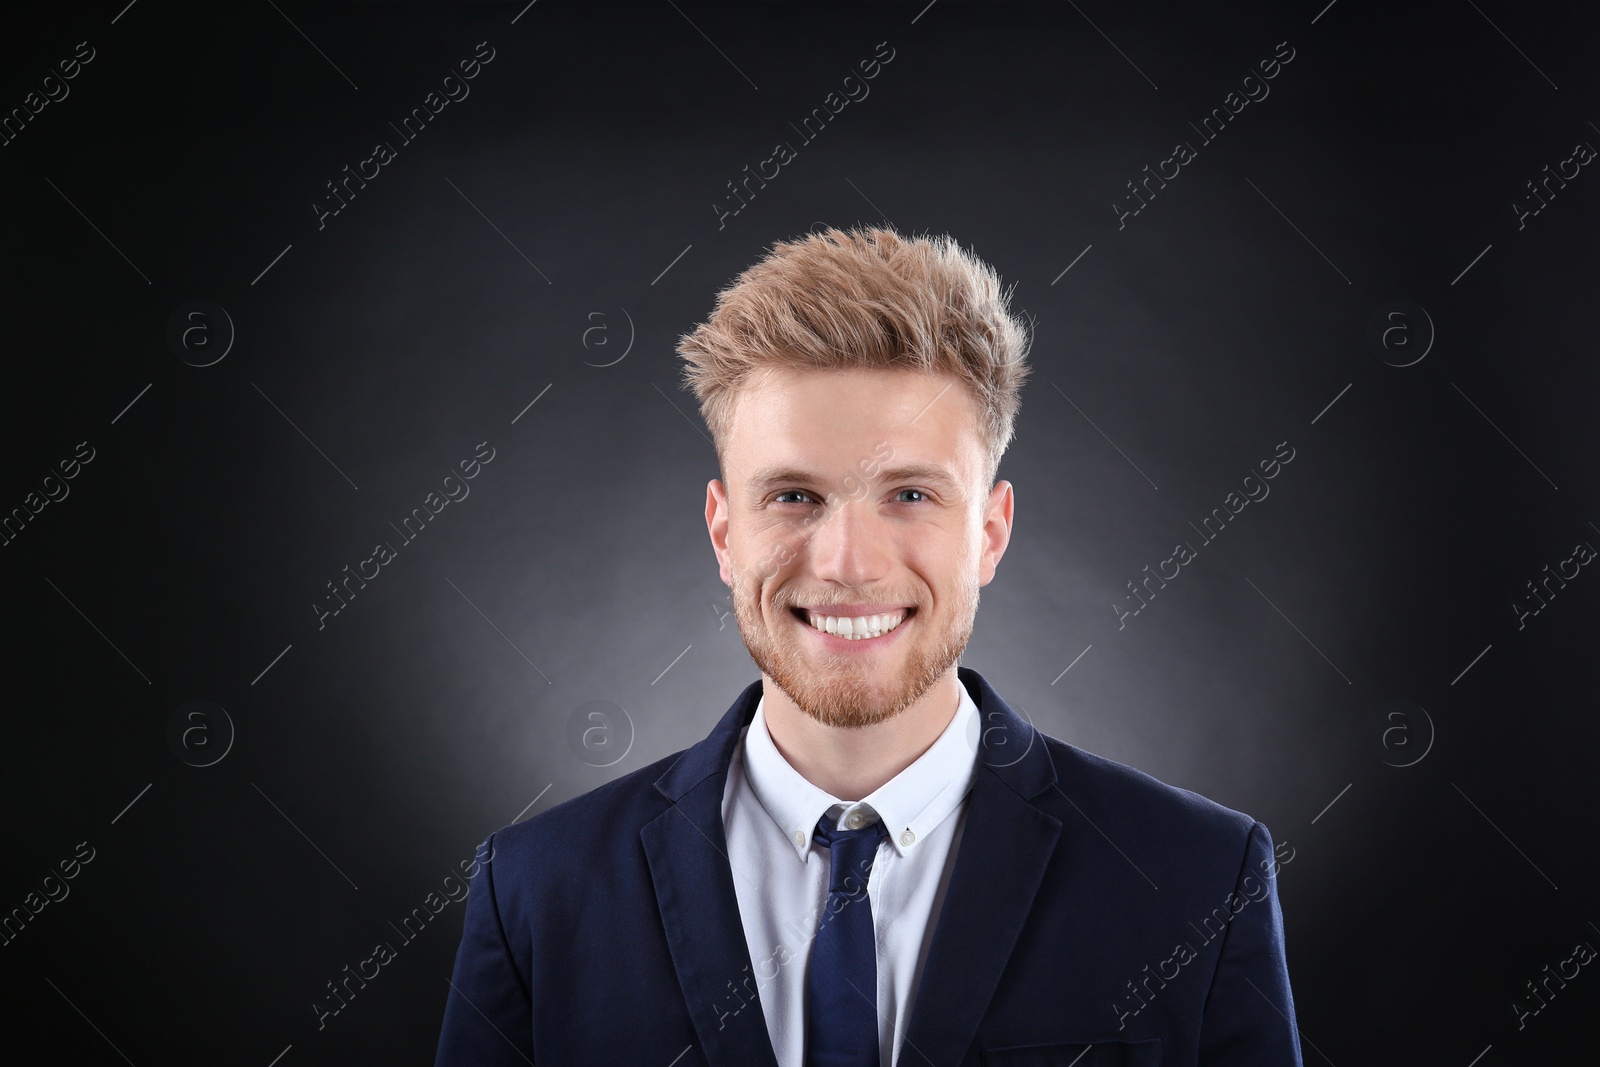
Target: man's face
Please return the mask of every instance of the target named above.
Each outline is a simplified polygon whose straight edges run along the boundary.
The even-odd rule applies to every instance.
[[[957,379],[904,370],[799,371],[785,368],[755,377],[739,394],[723,457],[728,484],[709,482],[706,518],[725,584],[731,585],[740,634],[758,667],[808,715],[827,726],[870,726],[902,712],[954,667],[972,632],[980,587],[989,583],[1009,539],[1013,498],[1010,483],[984,486],[986,456],[971,395]],[[819,616],[832,633],[811,624]]]

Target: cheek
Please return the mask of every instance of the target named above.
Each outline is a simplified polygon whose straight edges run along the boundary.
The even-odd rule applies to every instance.
[[[905,562],[908,567],[921,577],[941,602],[941,611],[960,602],[981,582],[980,565],[983,542],[980,530],[964,528],[960,531],[943,531],[942,535],[918,545],[914,554],[908,552]]]
[[[926,527],[908,531],[900,543],[900,554],[907,565],[939,577],[941,585],[948,583],[958,571],[977,556],[981,540],[981,531],[967,523],[957,527]]]
[[[754,530],[744,542],[744,555],[755,574],[764,581],[780,580],[801,568],[812,536],[818,528],[814,523],[803,524],[774,523],[764,528]]]

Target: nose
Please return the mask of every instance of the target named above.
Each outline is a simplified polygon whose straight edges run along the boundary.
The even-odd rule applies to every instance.
[[[853,499],[836,494],[816,519],[806,546],[805,555],[814,577],[852,588],[879,582],[887,576],[893,556],[894,533],[888,520],[877,514],[870,498]]]

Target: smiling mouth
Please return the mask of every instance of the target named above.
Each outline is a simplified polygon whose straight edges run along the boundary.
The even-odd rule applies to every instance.
[[[791,614],[817,632],[853,641],[868,640],[884,636],[893,632],[915,613],[915,608],[898,609],[880,614],[873,614],[857,616],[832,616],[800,608],[790,608]]]

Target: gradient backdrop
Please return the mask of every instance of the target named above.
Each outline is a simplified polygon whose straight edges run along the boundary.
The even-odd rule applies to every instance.
[[[704,530],[704,492],[716,460],[672,348],[767,245],[823,224],[949,233],[997,267],[1037,332],[1017,438],[1000,471],[1017,491],[1016,530],[964,658],[1044,731],[1261,818],[1294,852],[1278,883],[1307,1064],[1534,1064],[1591,1058],[1600,973],[1577,962],[1600,943],[1596,815],[1600,498],[1593,333],[1600,198],[1596,12],[1577,4],[958,4],[325,4],[264,0],[191,9],[158,0],[113,0],[9,12],[0,38],[6,349],[3,372],[5,679],[2,1058],[11,1063],[430,1064],[464,905],[428,910],[487,833],[694,743],[754,677]],[[320,1028],[312,1003],[384,940],[397,957]],[[329,586],[361,568],[375,577],[336,600]],[[1246,480],[1281,452],[1275,478]]]

